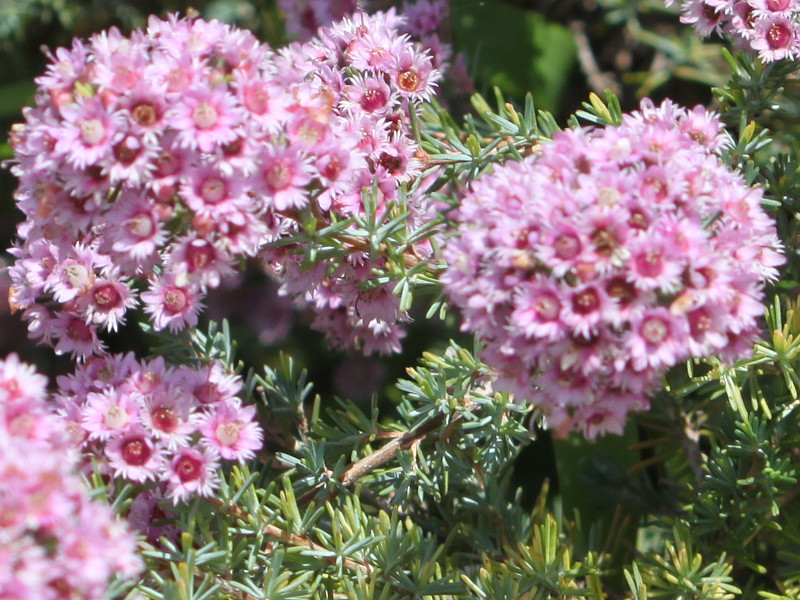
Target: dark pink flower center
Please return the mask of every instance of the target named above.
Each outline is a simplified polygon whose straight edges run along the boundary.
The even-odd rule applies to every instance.
[[[148,127],[156,122],[158,118],[158,114],[154,105],[146,102],[142,102],[134,107],[131,111],[131,115],[134,121],[135,121],[140,125],[144,127]]]
[[[197,240],[188,246],[186,257],[190,272],[203,268],[213,263],[215,254],[213,249],[208,242],[201,240]]]
[[[603,423],[608,417],[609,413],[605,411],[600,410],[595,412],[587,418],[587,425],[599,425]]]
[[[386,95],[382,91],[375,89],[370,89],[365,91],[361,99],[360,104],[363,109],[368,112],[372,112],[385,106],[387,101]]]
[[[201,477],[203,470],[203,464],[201,460],[195,456],[188,454],[184,454],[178,458],[178,459],[174,465],[174,470],[181,482],[185,483],[191,481],[197,480]]]
[[[601,228],[594,231],[591,236],[592,241],[595,247],[595,250],[599,255],[607,257],[611,255],[618,246],[618,241],[614,232],[611,230],[605,228]]]
[[[704,4],[702,11],[705,18],[708,22],[708,24],[713,24],[717,22],[720,18],[721,14],[717,12],[713,6],[709,6],[708,4]]]
[[[600,300],[596,291],[592,288],[588,288],[574,295],[572,301],[573,309],[576,313],[585,315],[595,311],[600,307]]]
[[[192,391],[200,403],[205,404],[211,404],[219,400],[219,396],[217,388],[213,383],[209,382],[198,386]]]
[[[66,333],[69,338],[76,341],[87,342],[92,341],[92,332],[88,325],[80,319],[74,317],[70,322],[66,330]]]
[[[416,71],[417,70],[410,69],[401,72],[398,77],[397,80],[398,87],[406,92],[412,92],[418,89],[421,83],[421,79]]]
[[[775,49],[786,48],[792,40],[792,32],[790,27],[784,23],[774,23],[767,32],[766,37],[768,44],[771,49]]]
[[[326,178],[331,180],[335,180],[340,172],[341,168],[340,162],[338,158],[334,156],[331,156],[328,161],[328,162],[321,171],[321,174]]]
[[[93,294],[96,305],[100,308],[108,310],[113,308],[119,305],[121,301],[121,296],[114,286],[110,284],[102,284],[95,289]]]
[[[114,157],[123,164],[131,164],[138,156],[142,148],[141,142],[135,136],[126,136],[125,138],[114,146],[113,151]]]
[[[182,313],[188,305],[188,300],[186,292],[180,288],[172,288],[164,293],[164,306],[167,311],[173,314]]]
[[[152,454],[152,450],[143,438],[138,437],[127,440],[122,444],[121,451],[121,456],[126,463],[133,466],[141,466],[147,463]]]
[[[693,312],[688,315],[690,330],[693,336],[702,337],[707,330],[711,329],[712,325],[712,319],[703,309],[693,311]]]
[[[639,210],[632,210],[631,215],[628,221],[629,226],[635,229],[644,230],[649,226],[649,220],[643,212]]]
[[[156,171],[156,175],[159,177],[164,177],[175,174],[180,168],[181,164],[178,156],[170,152],[165,151],[160,154],[155,161]]]
[[[649,176],[651,177],[646,178],[644,182],[647,187],[649,187],[653,194],[656,199],[661,200],[665,199],[667,195],[668,189],[666,182],[654,176]]]
[[[161,407],[152,412],[151,419],[154,427],[162,432],[169,433],[173,432],[177,427],[179,423],[177,412],[172,407]]]
[[[622,277],[617,277],[608,281],[606,285],[606,290],[609,297],[616,299],[619,306],[624,307],[628,306],[636,297],[635,289],[633,285]]]
[[[662,254],[660,250],[654,250],[650,250],[637,257],[635,261],[637,271],[642,275],[646,277],[655,277],[661,274],[663,270]]]
[[[384,152],[379,156],[379,164],[391,174],[397,175],[403,172],[403,160],[400,156],[394,155]]]
[[[238,137],[233,141],[221,147],[223,152],[227,156],[234,156],[240,154],[245,141],[240,137]]]

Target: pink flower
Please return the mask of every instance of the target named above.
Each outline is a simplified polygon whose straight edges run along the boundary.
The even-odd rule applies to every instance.
[[[206,412],[199,420],[199,431],[203,436],[202,443],[214,448],[223,459],[241,462],[252,459],[257,451],[261,449],[263,432],[255,421],[256,411],[254,406],[242,406],[238,401],[225,401],[217,404],[212,412]]]
[[[758,51],[760,59],[764,62],[770,62],[785,59],[795,59],[798,54],[798,26],[796,22],[784,16],[775,15],[756,20],[754,36],[750,43],[752,49]]]
[[[191,495],[210,497],[219,485],[219,478],[216,472],[218,465],[219,455],[211,447],[188,447],[177,450],[164,473],[164,478],[168,484],[168,493],[175,505],[188,500]]]
[[[630,354],[630,361],[632,368],[638,371],[649,369],[661,370],[677,363],[679,358],[685,355],[685,349],[689,332],[688,324],[682,315],[675,315],[663,306],[645,311],[634,323],[628,335],[627,344]]]
[[[162,449],[154,444],[150,435],[140,426],[136,425],[123,432],[112,437],[105,446],[105,452],[109,460],[109,465],[113,470],[114,476],[141,483],[150,480],[158,479],[164,460]]]
[[[235,177],[227,177],[210,164],[194,169],[188,174],[185,183],[181,186],[179,194],[189,208],[198,215],[211,217],[220,212],[235,212],[247,207],[251,202],[245,194],[246,190],[242,179]]]
[[[126,312],[137,304],[136,299],[131,289],[119,280],[102,278],[97,278],[88,292],[80,298],[77,304],[86,315],[87,322],[102,326],[111,331],[116,331],[119,325],[124,323]]]
[[[188,392],[192,394],[198,403],[206,406],[210,406],[226,402],[235,402],[237,396],[242,389],[241,377],[232,373],[228,373],[220,362],[214,361],[201,369],[180,369],[177,376],[181,386]]]
[[[122,113],[110,113],[97,95],[93,97],[81,97],[75,105],[61,107],[61,114],[64,119],[64,127],[53,131],[56,140],[54,151],[65,158],[67,163],[79,169],[84,169],[89,166],[97,164],[111,152],[113,141],[124,120]]]
[[[392,109],[396,101],[394,92],[383,79],[375,76],[363,76],[355,79],[345,90],[345,99],[342,104],[346,109],[363,111],[377,117],[386,116]]]
[[[43,375],[37,373],[35,368],[31,365],[21,362],[17,354],[12,353],[0,362],[0,407],[8,407],[21,401],[31,406],[43,406],[46,395],[47,378]]]
[[[202,288],[203,286],[218,287],[222,279],[234,273],[231,257],[225,250],[211,240],[194,234],[190,234],[173,242],[171,252],[167,260],[166,270],[173,272],[178,281],[186,281]]]
[[[125,189],[106,215],[109,222],[114,224],[107,233],[107,241],[111,246],[111,251],[118,255],[127,256],[135,267],[148,267],[155,263],[159,260],[157,253],[158,248],[162,246],[167,238],[165,228],[152,204],[141,196]]]
[[[400,95],[416,101],[422,101],[430,99],[433,95],[435,90],[435,83],[438,73],[433,67],[430,57],[421,53],[407,50],[396,56],[393,68],[395,85]]]
[[[107,389],[102,392],[89,392],[86,397],[86,403],[80,425],[89,433],[89,438],[105,441],[118,434],[125,432],[131,428],[138,419],[140,408],[139,404],[127,393],[120,390]]]
[[[142,423],[152,436],[166,446],[170,451],[182,446],[189,445],[192,435],[197,429],[197,424],[193,416],[193,404],[189,396],[181,389],[170,382],[165,382],[144,397],[140,418]]]
[[[198,315],[203,306],[201,301],[203,295],[192,285],[187,280],[181,285],[177,283],[181,278],[169,272],[161,278],[152,281],[150,289],[141,295],[145,313],[151,316],[154,328],[158,331],[168,328],[174,332],[196,325],[198,321]]]
[[[182,94],[182,102],[176,105],[167,119],[169,125],[178,131],[177,141],[183,147],[207,153],[211,153],[217,148],[234,141],[237,137],[236,128],[241,122],[244,115],[235,97],[220,87],[212,88],[204,86],[195,86]]]
[[[85,246],[77,242],[69,251],[66,257],[56,265],[51,274],[47,277],[45,289],[53,294],[53,298],[60,303],[68,302],[87,293],[94,283],[95,279],[95,270],[110,265],[108,257],[97,252],[95,248]]]
[[[102,354],[105,350],[105,344],[99,339],[96,327],[87,324],[84,318],[76,314],[68,312],[61,312],[43,323],[44,327],[49,327],[50,331],[44,333],[45,339],[53,338],[57,340],[53,351],[58,355],[70,352],[74,356],[84,359],[94,354]]]
[[[291,147],[268,146],[263,149],[259,158],[262,168],[258,181],[258,190],[264,194],[267,205],[278,211],[283,211],[304,207],[308,202],[308,191],[305,186],[311,181],[309,160]]]

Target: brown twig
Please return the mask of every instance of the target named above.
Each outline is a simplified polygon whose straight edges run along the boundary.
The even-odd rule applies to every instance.
[[[406,450],[421,442],[430,434],[438,429],[445,420],[448,415],[442,413],[434,416],[425,421],[415,429],[398,434],[386,444],[376,451],[362,458],[350,466],[338,480],[344,488],[352,487],[358,480],[380,466],[391,460],[402,450]],[[297,501],[299,506],[303,506],[310,502],[319,491],[324,487],[325,483],[321,482],[299,497]],[[464,417],[460,414],[456,414],[453,418],[445,435],[449,436],[453,429]],[[338,492],[335,488],[327,499],[329,500],[337,496]],[[475,403],[469,402],[468,406],[472,407]]]
[[[611,90],[614,94],[619,95],[621,91],[620,85],[611,75],[602,72],[596,60],[588,37],[585,31],[585,23],[578,21],[573,21],[568,25],[571,32],[577,48],[577,57],[582,71],[585,75],[590,88],[596,93],[602,95],[606,89]]]
[[[434,416],[421,424],[418,428],[404,433],[398,437],[390,441],[372,454],[366,456],[350,466],[340,479],[340,481],[344,487],[350,487],[359,479],[392,459],[399,451],[409,449],[417,441],[421,440],[434,431],[444,422],[446,415],[442,413]]]
[[[268,536],[276,539],[290,546],[302,547],[315,552],[330,552],[327,548],[314,542],[304,535],[293,534],[273,524],[267,524],[262,527],[261,531]],[[205,499],[222,513],[247,521],[247,515],[237,506],[224,503],[215,497]],[[342,565],[352,571],[361,571],[369,574],[371,568],[370,564],[365,562],[357,562],[351,559],[342,557]],[[334,565],[339,557],[329,556],[324,558],[329,565]]]

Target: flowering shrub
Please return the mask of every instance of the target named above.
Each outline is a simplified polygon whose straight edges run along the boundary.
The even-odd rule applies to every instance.
[[[547,416],[548,425],[561,435],[577,429],[591,438],[604,431],[622,432],[628,411],[646,409],[648,395],[668,368],[689,358],[717,354],[732,359],[749,354],[763,312],[762,284],[776,279],[783,259],[773,220],[760,208],[761,189],[747,187],[741,176],[720,162],[719,153],[728,141],[716,116],[699,106],[690,112],[665,101],[659,108],[644,100],[639,111],[625,116],[622,125],[598,130],[572,130],[557,134],[536,156],[504,164],[477,181],[462,201],[457,216],[459,236],[448,244],[443,255],[449,267],[442,280],[453,302],[463,310],[463,329],[478,333],[486,344],[482,357],[499,372],[499,386],[532,403]]]
[[[13,354],[0,361],[0,565],[0,598],[82,599],[91,600],[104,598],[112,576],[134,577],[142,571],[143,564],[136,552],[136,539],[105,503],[90,500],[88,491],[78,473],[79,455],[64,432],[62,422],[50,412],[46,399],[46,378]]]
[[[796,59],[800,54],[800,24],[798,20],[800,13],[800,3],[793,0],[686,0],[681,3],[681,21],[692,25],[698,35],[705,38],[714,33],[731,36],[737,49],[756,51],[761,61],[770,62],[786,59]],[[666,0],[666,6],[672,6],[676,0]]]
[[[55,350],[53,387],[13,355],[0,363],[0,598],[171,600],[486,598],[663,598],[796,600],[800,595],[797,527],[800,431],[800,171],[793,142],[800,130],[791,63],[761,65],[750,52],[727,56],[734,77],[715,91],[719,112],[645,100],[625,115],[615,94],[591,95],[564,132],[531,94],[519,105],[496,90],[496,109],[477,93],[462,124],[434,96],[451,49],[439,33],[505,30],[507,15],[520,16],[524,32],[541,34],[544,50],[555,26],[517,4],[461,3],[449,19],[445,0],[424,0],[371,15],[342,13],[365,2],[280,2],[301,42],[275,50],[246,31],[209,19],[168,17],[126,36],[114,29],[55,52],[4,152],[19,183],[15,196],[23,217],[3,286],[34,340]],[[639,62],[642,39],[652,68],[641,84],[648,89],[666,73],[701,81],[718,46],[684,48],[647,28],[633,13],[653,3],[585,2],[584,8],[626,34],[595,62],[596,31],[577,22],[576,1],[557,8],[572,21],[551,39],[575,35],[577,61],[591,86]],[[704,18],[728,16],[753,4],[746,26],[774,28],[763,37],[777,51],[787,42],[767,14],[793,4],[707,2]],[[334,348],[357,351],[344,356],[317,356],[316,344],[289,323],[292,304],[307,310]],[[512,43],[524,67],[562,82],[565,64],[542,64],[565,48],[560,41],[538,58]],[[414,329],[404,357],[366,357],[397,352],[412,314],[440,321]],[[248,329],[241,354],[224,319],[239,312]],[[476,346],[436,339],[459,328],[477,340]],[[248,3],[209,2],[208,11],[245,10]],[[288,334],[279,358],[264,346]],[[259,297],[272,285],[282,302]],[[659,27],[674,14],[654,15]]]

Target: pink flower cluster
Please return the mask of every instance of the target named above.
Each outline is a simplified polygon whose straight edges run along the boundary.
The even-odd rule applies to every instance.
[[[25,121],[11,132],[15,158],[11,171],[20,179],[15,198],[26,219],[19,227],[10,300],[28,322],[30,336],[80,358],[104,354],[103,332],[117,330],[134,307],[141,305],[155,328],[176,331],[196,324],[206,291],[234,273],[239,258],[261,256],[286,280],[302,302],[324,305],[335,316],[319,322],[382,340],[403,320],[394,306],[376,310],[348,308],[338,288],[362,287],[371,274],[368,255],[356,244],[350,264],[323,281],[316,270],[308,274],[295,253],[280,250],[262,256],[265,247],[300,229],[301,214],[311,215],[321,225],[364,213],[363,189],[369,189],[383,218],[400,185],[419,175],[418,147],[410,132],[410,111],[431,95],[438,75],[429,56],[396,29],[402,21],[393,12],[369,17],[360,13],[325,30],[306,45],[295,44],[276,53],[249,33],[215,21],[150,18],[148,29],[126,37],[114,29],[55,52],[45,74],[37,79],[36,106],[24,110]],[[421,197],[406,200],[413,213],[424,215]],[[381,348],[395,348],[398,334],[391,334]]]
[[[65,436],[60,420],[49,412],[46,399],[46,378],[12,354],[0,362],[0,598],[34,598],[46,600],[103,599],[112,576],[131,578],[141,573],[142,565],[136,553],[136,538],[113,514],[109,506],[90,500],[89,493],[77,472],[80,457]]]
[[[434,66],[440,71],[445,71],[452,56],[452,46],[441,39],[439,32],[449,13],[449,0],[416,0],[412,2],[403,0],[401,12],[404,20],[400,25],[400,31],[409,35],[430,53]],[[365,0],[278,0],[278,5],[286,19],[285,27],[288,33],[298,39],[305,41],[315,36],[320,27],[327,27],[335,22],[356,12],[368,10],[370,4]]]
[[[794,60],[800,57],[800,3],[796,0],[683,0],[681,4],[681,22],[692,25],[698,35],[704,38],[714,33],[731,36],[738,49],[757,52],[761,61],[770,62],[786,59]],[[666,6],[671,6],[676,0],[666,0]]]
[[[762,190],[747,186],[740,175],[723,164],[718,154],[728,141],[716,116],[700,107],[688,111],[667,101],[657,108],[647,100],[619,126],[593,130],[582,129],[560,132],[534,157],[504,164],[476,181],[457,211],[458,235],[448,242],[443,253],[449,267],[441,279],[452,300],[463,312],[463,329],[478,333],[485,344],[481,357],[498,372],[497,386],[535,404],[559,436],[577,429],[590,438],[607,431],[621,432],[628,412],[647,408],[649,396],[667,369],[691,357],[720,355],[729,360],[747,354],[758,333],[764,282],[776,279],[783,257],[773,221],[760,206]]]
[[[219,483],[217,470],[223,460],[242,462],[253,458],[262,445],[263,432],[257,423],[255,407],[243,405],[236,395],[243,389],[240,377],[226,373],[220,363],[214,362],[204,368],[168,367],[161,358],[150,361],[139,361],[131,354],[92,358],[71,374],[58,378],[59,390],[55,397],[57,412],[62,418],[62,427],[69,431],[74,444],[80,446],[86,455],[106,466],[109,474],[132,482],[156,485],[175,505],[194,496],[211,496]]]

